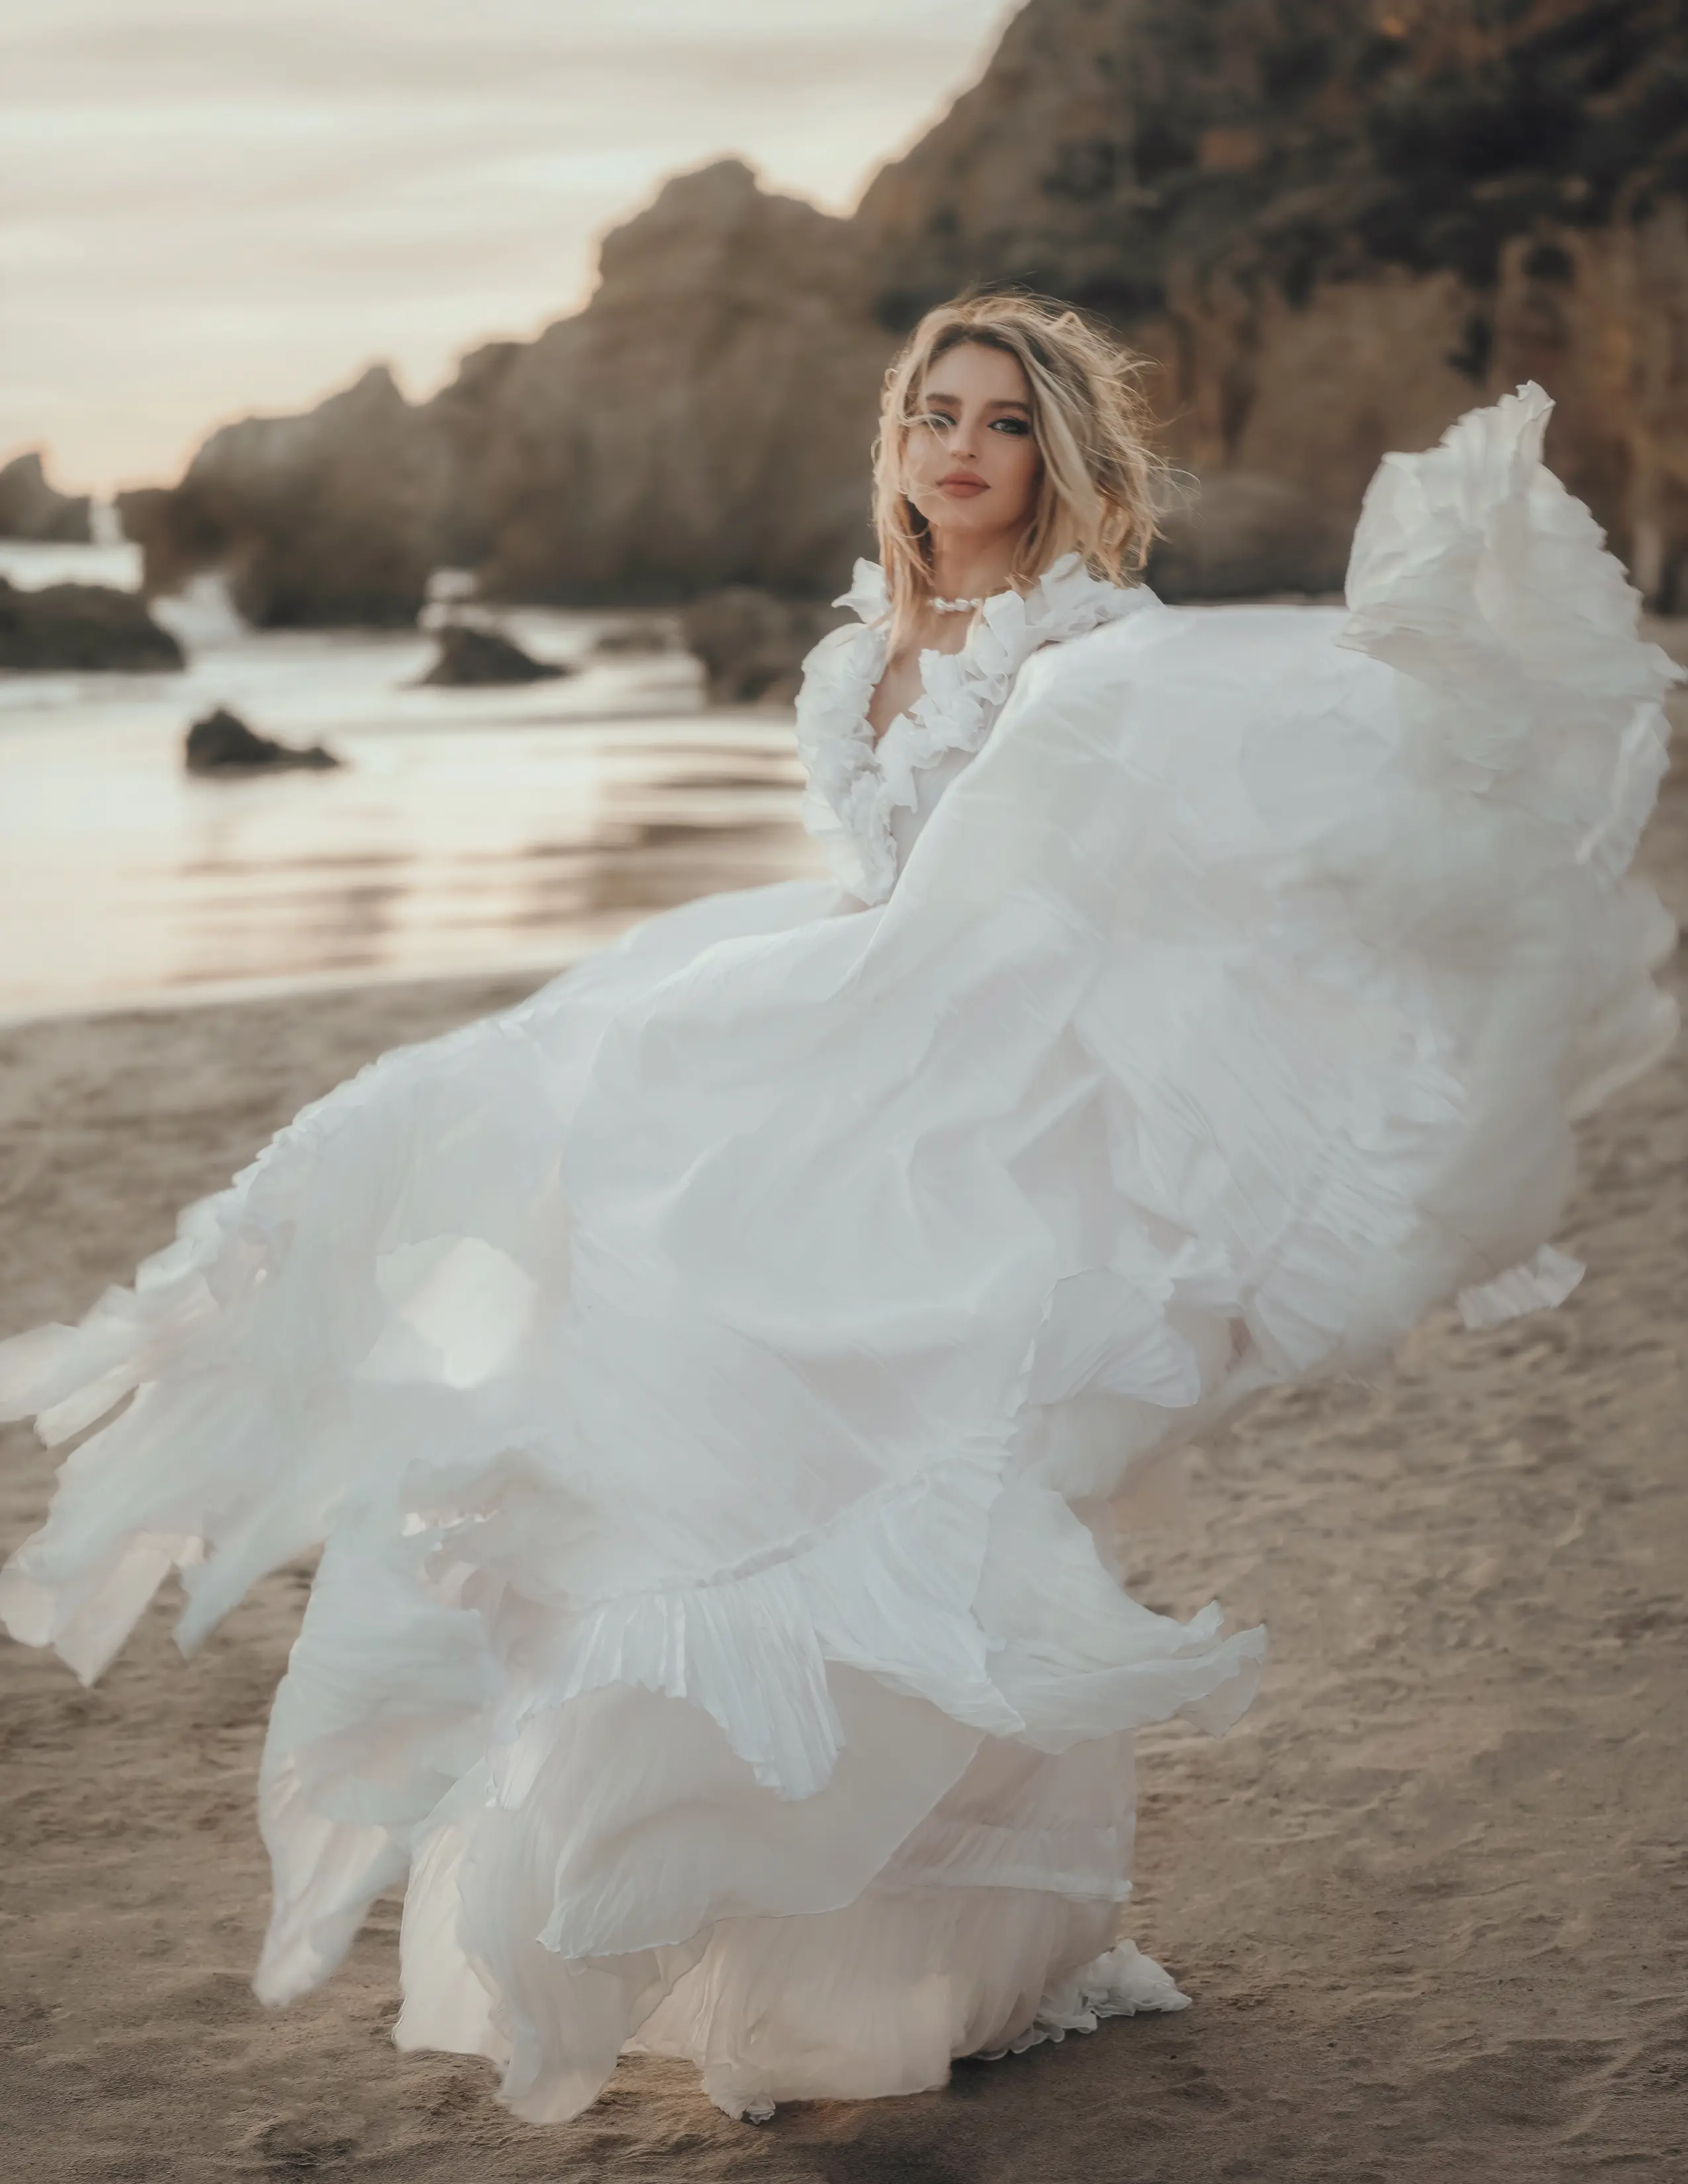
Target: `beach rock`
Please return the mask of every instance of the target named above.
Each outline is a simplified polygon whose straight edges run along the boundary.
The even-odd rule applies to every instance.
[[[714,703],[789,703],[796,695],[803,660],[820,638],[846,619],[842,612],[820,602],[784,599],[749,587],[730,587],[692,602],[681,613],[683,643],[705,667],[709,699]]]
[[[1251,598],[1284,593],[1316,596],[1341,593],[1351,537],[1349,525],[1313,496],[1277,477],[1240,470],[1195,482],[1167,516],[1145,574],[1152,588],[1167,602]]]
[[[109,587],[68,583],[26,591],[0,577],[0,669],[28,671],[143,673],[178,671],[186,665],[178,640],[157,623],[139,596]]]
[[[537,661],[511,640],[496,632],[471,624],[454,623],[444,625],[437,631],[439,649],[437,660],[419,681],[428,686],[467,686],[516,684],[560,677],[574,671],[567,666]]]
[[[248,418],[219,430],[199,448],[178,488],[124,494],[118,507],[125,531],[143,549],[146,588],[152,593],[177,592],[200,569],[220,569],[239,615],[255,627],[411,625],[423,604],[429,573],[441,560],[445,454],[417,409],[406,400],[385,366],[379,365],[304,416]]]
[[[32,449],[17,456],[0,468],[0,537],[41,542],[86,543],[92,538],[90,497],[62,494],[46,479],[42,453]]]
[[[834,579],[870,542],[866,460],[890,335],[872,318],[850,225],[797,200],[763,191],[743,162],[727,159],[668,183],[647,209],[604,241],[598,289],[584,310],[546,329],[529,345],[505,343],[471,356],[431,411],[452,447],[459,530],[486,542],[481,569],[483,595],[580,604],[677,601],[737,584],[797,594],[839,589]]]
[[[761,188],[744,163],[728,159],[666,184],[650,207],[604,242],[598,289],[586,309],[526,343],[498,342],[466,355],[454,382],[426,405],[409,404],[382,367],[304,416],[242,420],[208,439],[177,487],[125,493],[119,512],[144,553],[148,590],[175,591],[198,570],[223,568],[241,614],[256,626],[410,622],[424,602],[430,571],[441,565],[477,571],[479,597],[581,604],[667,603],[735,583],[820,592],[869,544],[866,460],[890,335],[872,319],[848,222]]]
[[[339,767],[344,762],[320,745],[302,748],[286,745],[256,733],[243,720],[226,709],[220,708],[189,727],[183,749],[187,771],[196,775],[230,776],[288,769],[327,770]]]

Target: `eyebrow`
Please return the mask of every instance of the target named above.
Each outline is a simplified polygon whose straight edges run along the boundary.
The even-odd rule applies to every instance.
[[[1030,415],[1030,404],[1017,399],[1000,399],[988,403],[983,406],[991,410],[1014,410]],[[925,393],[922,398],[927,404],[946,403],[955,407],[961,406],[961,398],[953,394],[936,390],[931,390]]]

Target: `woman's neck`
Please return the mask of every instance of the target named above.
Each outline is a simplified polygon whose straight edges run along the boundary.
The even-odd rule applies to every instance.
[[[975,539],[936,531],[932,537],[932,576],[933,595],[944,599],[983,599],[1008,588],[1018,534]]]

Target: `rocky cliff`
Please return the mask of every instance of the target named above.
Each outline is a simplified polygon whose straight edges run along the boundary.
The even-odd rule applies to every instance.
[[[303,416],[247,419],[218,431],[198,450],[177,488],[120,495],[119,512],[127,535],[143,547],[148,590],[171,592],[198,568],[221,567],[241,614],[261,626],[409,623],[421,605],[429,572],[446,557],[453,493],[448,452],[420,410],[407,402],[385,367],[376,365],[352,386]]]
[[[91,505],[88,497],[62,494],[47,481],[41,452],[30,449],[0,466],[0,538],[57,543],[86,543],[92,538]]]
[[[489,592],[508,597],[580,601],[670,599],[737,583],[800,593],[829,587],[866,539],[863,473],[890,337],[863,309],[860,260],[851,226],[805,203],[762,192],[743,164],[728,160],[667,185],[651,208],[604,241],[599,289],[583,312],[548,327],[532,345],[506,345],[471,356],[432,412],[452,446],[465,517]]]
[[[884,170],[850,222],[762,192],[737,162],[682,178],[604,245],[600,286],[588,308],[527,343],[479,350],[435,402],[412,409],[379,373],[303,419],[249,421],[209,441],[177,488],[127,511],[156,584],[214,559],[231,562],[242,603],[261,621],[404,617],[434,560],[476,565],[493,594],[565,601],[678,598],[732,584],[800,594],[832,588],[866,538],[865,463],[879,374],[897,337],[926,304],[970,282],[1020,283],[1072,298],[1121,326],[1154,358],[1170,448],[1207,488],[1179,518],[1155,572],[1165,588],[1195,594],[1334,584],[1364,482],[1384,450],[1425,445],[1464,407],[1532,376],[1559,401],[1550,453],[1660,605],[1688,605],[1688,0],[1028,0],[984,75],[907,158]]]
[[[1655,599],[1682,601],[1688,540],[1688,7],[1675,0],[1036,0],[1012,22],[987,74],[907,158],[877,178],[855,220],[883,317],[901,326],[927,304],[978,276],[1069,296],[1126,326],[1161,365],[1160,405],[1174,450],[1201,476],[1272,479],[1299,502],[1304,536],[1347,529],[1379,454],[1428,443],[1466,406],[1534,376],[1558,401],[1549,454],[1569,484],[1591,502]]]
[[[212,436],[175,488],[124,496],[125,527],[144,547],[148,588],[173,588],[194,568],[226,566],[241,610],[259,623],[410,621],[434,566],[475,566],[488,597],[576,603],[674,600],[737,583],[797,593],[824,590],[869,543],[862,474],[890,335],[867,314],[851,226],[805,203],[762,191],[743,163],[727,160],[667,184],[652,206],[604,240],[598,289],[585,310],[549,326],[532,343],[497,343],[469,354],[454,382],[428,404],[410,405],[380,366],[306,416],[245,420]]]

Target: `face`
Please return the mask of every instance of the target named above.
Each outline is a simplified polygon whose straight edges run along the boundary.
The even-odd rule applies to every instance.
[[[982,540],[1017,533],[1031,517],[1043,465],[1033,431],[1030,393],[1021,365],[1012,354],[965,342],[939,358],[926,375],[918,419],[910,430],[904,453],[905,491],[933,530]]]

